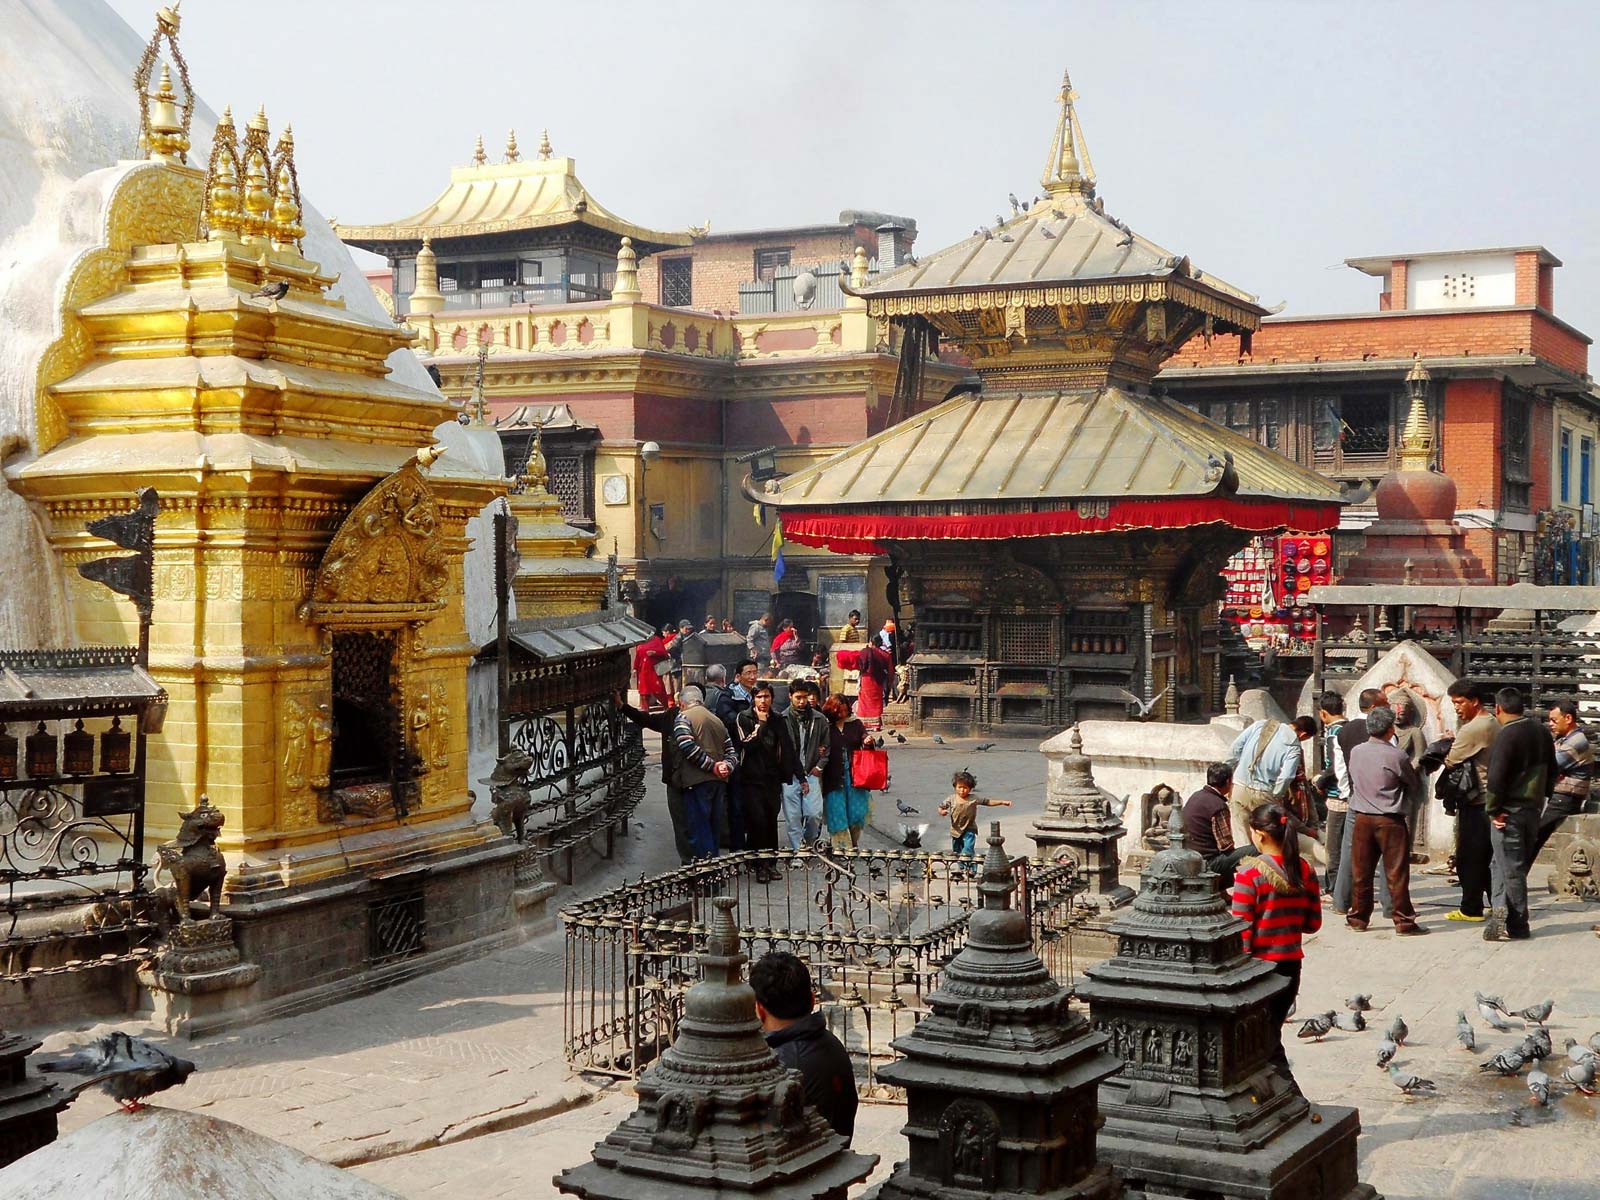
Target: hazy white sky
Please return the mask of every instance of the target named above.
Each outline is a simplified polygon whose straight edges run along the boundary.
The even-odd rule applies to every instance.
[[[510,125],[530,153],[543,126],[600,202],[639,224],[674,229],[709,219],[716,230],[832,220],[846,206],[915,216],[923,253],[957,240],[1038,189],[1062,66],[1070,67],[1106,210],[1204,269],[1299,313],[1375,308],[1377,282],[1339,265],[1352,255],[1542,242],[1565,262],[1556,280],[1556,313],[1600,336],[1600,239],[1594,212],[1600,4],[1589,2],[1265,2],[881,3],[480,0],[184,0],[182,40],[198,89],[211,105],[252,112],[264,100],[274,127],[293,121],[303,185],[324,212],[354,223],[407,215],[437,195],[480,131],[496,159]],[[142,35],[152,26],[153,0],[110,0]]]

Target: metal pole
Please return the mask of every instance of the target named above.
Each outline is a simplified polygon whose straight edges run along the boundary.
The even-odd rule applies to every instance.
[[[510,705],[509,638],[508,617],[510,581],[508,577],[508,525],[507,514],[503,507],[494,515],[495,554],[496,558],[497,678],[498,707],[497,716],[497,755],[502,757],[510,752]]]

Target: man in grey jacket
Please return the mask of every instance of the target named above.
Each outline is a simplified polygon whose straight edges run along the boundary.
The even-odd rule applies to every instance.
[[[791,849],[798,850],[803,845],[816,843],[822,835],[823,798],[820,778],[829,756],[829,721],[815,708],[816,688],[810,680],[796,679],[789,684],[790,705],[784,716],[791,739],[797,751],[800,774],[782,784],[782,806]]]
[[[1391,896],[1394,928],[1402,936],[1428,932],[1418,924],[1409,894],[1409,843],[1406,820],[1409,794],[1421,783],[1409,756],[1395,744],[1395,717],[1391,707],[1373,707],[1365,718],[1369,739],[1352,750],[1347,768],[1352,787],[1349,816],[1353,827],[1350,851],[1353,896],[1346,920],[1351,930],[1366,931],[1374,900],[1373,869],[1380,856]]]

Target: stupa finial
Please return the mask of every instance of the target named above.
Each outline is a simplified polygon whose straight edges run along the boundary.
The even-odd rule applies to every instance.
[[[549,473],[542,446],[542,429],[544,421],[535,421],[534,432],[522,478],[522,490],[526,493],[545,493],[548,487]]]
[[[472,407],[470,423],[475,426],[487,426],[486,413],[486,403],[484,393],[484,377],[488,348],[487,344],[480,344],[477,353],[477,363],[471,403]]]
[[[1413,364],[1405,379],[1411,402],[1401,441],[1401,471],[1428,471],[1431,465],[1432,447],[1432,434],[1427,408],[1426,394],[1431,377],[1416,353]]]
[[[643,298],[637,274],[637,253],[634,249],[631,238],[625,235],[621,240],[617,258],[617,265],[613,282],[612,297],[613,301],[637,301]]]
[[[509,130],[504,153],[504,163],[514,163],[520,161],[520,153],[517,142],[514,128]]]
[[[486,164],[487,158],[482,136],[480,133],[476,138],[473,156],[473,165],[482,166]]]
[[[1095,179],[1086,141],[1075,108],[1076,92],[1072,86],[1068,72],[1064,71],[1058,98],[1060,110],[1044,174],[1041,181],[1048,196],[1058,198],[1071,196],[1093,199]]]
[[[190,130],[195,100],[186,62],[178,45],[177,36],[180,25],[179,2],[156,11],[156,28],[146,45],[133,77],[140,109],[140,150],[155,160],[186,164]],[[168,67],[164,62],[156,92],[151,92],[151,82],[164,40],[176,68],[183,93],[182,105],[178,104]]]
[[[541,131],[541,142],[538,151],[539,158],[542,160],[549,160],[553,155],[553,149],[551,145],[547,128]]]

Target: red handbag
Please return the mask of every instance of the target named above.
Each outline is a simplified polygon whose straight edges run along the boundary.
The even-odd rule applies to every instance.
[[[884,790],[888,788],[889,778],[888,755],[887,750],[863,748],[852,752],[850,761],[852,786],[864,790]]]

